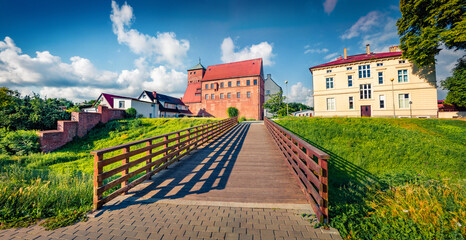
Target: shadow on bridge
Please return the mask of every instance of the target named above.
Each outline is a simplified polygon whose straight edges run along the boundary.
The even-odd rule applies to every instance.
[[[237,125],[219,138],[207,144],[178,163],[173,165],[154,176],[152,180],[137,192],[130,193],[132,201],[125,201],[111,207],[112,209],[119,208],[123,208],[131,204],[143,204],[145,199],[153,202],[162,199],[176,199],[183,198],[189,195],[206,193],[212,190],[219,190],[224,189],[229,179],[231,173],[250,127],[250,123],[243,123]]]

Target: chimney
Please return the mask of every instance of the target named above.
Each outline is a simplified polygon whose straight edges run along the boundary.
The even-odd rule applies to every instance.
[[[348,49],[344,48],[344,59],[347,59],[347,50]]]
[[[152,93],[155,100],[157,99],[156,93],[157,95],[156,91],[153,91]]]
[[[267,74],[267,79],[271,79],[271,74]]]
[[[371,54],[370,53],[370,44],[368,44],[366,45],[367,55]]]

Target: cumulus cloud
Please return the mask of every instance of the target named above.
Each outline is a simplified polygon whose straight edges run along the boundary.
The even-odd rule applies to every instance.
[[[172,66],[177,67],[182,66],[183,59],[186,57],[186,54],[190,47],[189,41],[184,39],[178,40],[175,33],[171,32],[157,33],[156,37],[140,33],[138,30],[129,28],[134,18],[132,7],[126,4],[126,3],[120,7],[115,1],[112,1],[112,13],[110,17],[113,24],[113,31],[117,36],[119,43],[127,45],[130,49],[130,50],[136,54],[148,57],[153,57],[156,63],[166,63]]]
[[[339,0],[325,0],[323,4],[324,8],[324,11],[328,14],[330,14],[334,10],[336,5],[338,1]]]
[[[251,59],[258,58],[262,58],[264,65],[269,66],[274,64],[272,58],[274,57],[272,45],[267,42],[262,42],[256,45],[248,46],[238,51],[235,51],[235,46],[233,40],[229,37],[224,39],[221,45],[222,55],[221,60],[225,63]]]
[[[381,22],[382,15],[380,12],[376,11],[372,11],[367,14],[367,15],[360,18],[359,19],[356,23],[352,25],[350,29],[346,30],[344,34],[340,36],[343,39],[350,39],[358,36],[362,33],[368,32],[368,31],[372,29],[372,27],[379,25]]]
[[[399,37],[397,31],[396,24],[396,20],[392,18],[388,17],[383,21],[386,23],[380,31],[377,31],[372,34],[367,34],[362,37],[361,48],[365,48],[365,44],[370,44],[372,52],[386,52],[390,46],[399,45]]]
[[[43,96],[52,97],[64,97],[75,101],[79,101],[96,98],[101,92],[111,93],[124,96],[135,97],[145,89],[159,91],[163,93],[173,94],[176,96],[181,96],[186,87],[187,74],[162,66],[150,66],[144,56],[134,61],[135,68],[130,70],[123,70],[120,72],[115,72],[97,69],[89,59],[84,58],[77,56],[71,57],[69,63],[62,61],[60,57],[52,55],[49,51],[36,52],[36,56],[32,57],[26,54],[21,54],[21,49],[15,45],[13,40],[9,37],[5,37],[4,41],[0,41],[0,85],[19,90],[23,94],[29,94],[33,91],[38,92]]]
[[[313,106],[313,99],[312,90],[304,86],[303,82],[298,82],[298,83],[291,86],[288,98],[289,102],[295,102],[302,103],[309,106]]]

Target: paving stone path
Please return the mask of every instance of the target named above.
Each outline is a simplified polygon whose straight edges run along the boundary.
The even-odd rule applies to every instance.
[[[89,216],[89,220],[52,231],[47,231],[38,226],[0,231],[0,239],[342,239],[336,229],[313,228],[316,220],[312,215],[312,210],[306,200],[265,128],[262,122],[241,123],[219,139],[209,143],[199,150],[135,188],[125,195],[117,198],[107,204],[100,210]]]

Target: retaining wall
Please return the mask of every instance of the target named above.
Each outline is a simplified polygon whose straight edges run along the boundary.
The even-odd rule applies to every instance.
[[[81,137],[85,136],[88,132],[100,122],[105,123],[112,120],[118,119],[122,119],[124,116],[124,110],[117,110],[109,109],[103,106],[98,106],[98,113],[72,112],[71,121],[57,121],[57,130],[53,130],[41,131],[38,132],[40,140],[41,148],[42,152],[49,152],[54,150],[60,147],[73,140],[74,137]]]

